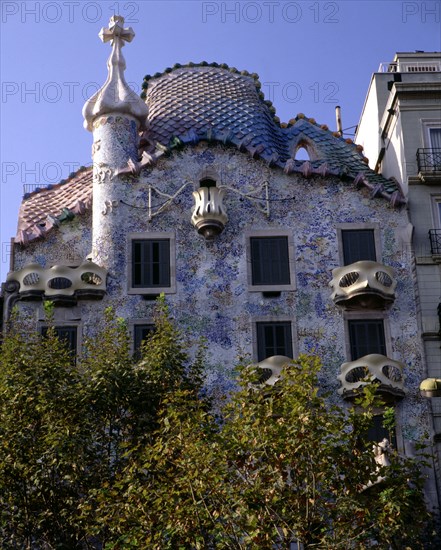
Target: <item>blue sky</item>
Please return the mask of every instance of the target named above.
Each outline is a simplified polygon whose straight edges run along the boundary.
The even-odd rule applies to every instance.
[[[323,124],[335,128],[335,105],[342,106],[343,128],[349,128],[357,124],[371,77],[381,62],[391,61],[396,51],[441,51],[440,2],[430,1],[220,1],[120,1],[97,2],[61,1],[17,2],[2,0],[1,5],[1,90],[0,202],[1,282],[5,279],[9,266],[9,241],[16,231],[17,215],[25,184],[56,183],[80,166],[91,164],[92,135],[84,129],[81,111],[84,101],[101,86],[107,75],[106,63],[111,46],[101,43],[97,35],[102,26],[107,26],[110,16],[118,12],[136,32],[135,40],[124,48],[127,80],[138,92],[144,75],[159,72],[176,63],[215,61],[259,74],[263,92],[273,103],[281,120],[285,122],[301,112]],[[345,133],[351,137],[352,128]]]

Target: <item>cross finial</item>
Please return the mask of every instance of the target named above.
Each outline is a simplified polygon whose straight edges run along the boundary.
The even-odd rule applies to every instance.
[[[134,39],[135,34],[132,28],[124,28],[124,17],[117,15],[110,17],[109,28],[105,28],[103,27],[99,33],[99,36],[104,43],[109,42],[107,41],[112,40],[112,46],[115,38],[121,39],[121,46],[123,46],[125,42],[130,42]]]
[[[104,43],[111,41],[112,50],[107,63],[108,69],[108,76],[106,81],[99,91],[86,102],[83,108],[84,126],[92,132],[94,120],[101,116],[116,113],[129,115],[139,121],[140,128],[144,128],[148,111],[146,105],[124,79],[125,61],[121,49],[125,42],[131,42],[135,35],[132,27],[124,28],[124,18],[118,15],[113,15],[110,20],[109,27],[101,29],[99,36]]]

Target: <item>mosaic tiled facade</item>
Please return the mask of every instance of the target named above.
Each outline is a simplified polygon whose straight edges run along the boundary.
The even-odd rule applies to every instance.
[[[92,335],[109,304],[132,327],[151,322],[156,290],[139,289],[133,282],[133,240],[166,239],[170,244],[170,282],[166,295],[174,317],[191,343],[205,337],[208,347],[206,383],[212,391],[224,393],[234,387],[233,371],[239,356],[255,362],[259,354],[258,323],[289,323],[293,356],[303,353],[319,354],[323,364],[320,380],[322,389],[331,391],[335,399],[341,400],[341,365],[351,360],[349,322],[370,319],[384,322],[385,356],[402,365],[404,397],[395,401],[398,445],[403,452],[429,429],[428,406],[417,391],[426,368],[419,332],[418,305],[414,276],[414,261],[409,242],[409,221],[399,186],[368,169],[360,149],[300,114],[288,124],[280,124],[260,95],[254,77],[219,65],[179,67],[145,80],[145,100],[150,113],[143,124],[140,106],[134,115],[129,108],[119,113],[117,104],[100,113],[87,108],[89,128],[93,131],[93,169],[84,169],[62,184],[25,196],[20,212],[12,269],[4,292],[6,317],[9,301],[33,317],[37,325],[43,318],[42,301],[32,295],[32,276],[29,280],[32,302],[20,287],[20,270],[33,263],[48,269],[55,264],[78,266],[88,260],[107,271],[106,292],[98,300],[79,294],[69,303],[60,300],[56,307],[56,320],[77,325],[81,339]],[[332,271],[343,265],[341,230],[367,229],[375,235],[376,261],[391,268],[380,282],[386,285],[393,272],[390,295],[384,307],[361,301],[349,309],[332,301]],[[251,237],[286,236],[289,249],[289,284],[266,292],[251,282]],[[206,240],[193,225],[194,194],[206,181],[222,190],[225,226],[213,239]],[[308,149],[310,161],[295,160],[296,150],[300,145]],[[87,290],[93,291],[93,268],[82,280]],[[339,284],[353,284],[349,277]]]
[[[151,321],[154,304],[140,294],[128,295],[129,235],[174,233],[176,242],[176,292],[166,295],[177,321],[196,342],[203,335],[209,344],[210,380],[229,385],[232,371],[240,354],[256,360],[254,323],[267,319],[291,320],[295,352],[318,353],[324,364],[322,379],[324,387],[337,391],[340,367],[347,359],[344,313],[332,302],[329,284],[332,270],[340,265],[337,229],[339,224],[375,224],[381,241],[381,262],[394,269],[397,282],[396,299],[390,309],[377,315],[386,322],[390,336],[390,357],[405,363],[406,397],[398,406],[406,419],[403,429],[408,437],[417,436],[425,427],[420,423],[426,403],[418,397],[418,385],[422,375],[423,361],[418,333],[416,303],[411,257],[403,239],[408,222],[405,210],[393,209],[383,198],[372,199],[366,189],[360,189],[334,176],[323,177],[315,175],[308,178],[298,174],[287,174],[228,146],[203,142],[161,158],[153,168],[144,169],[138,177],[123,176],[119,182],[99,185],[118,185],[120,204],[104,215],[119,229],[111,234],[102,233],[102,245],[106,250],[111,242],[113,266],[104,265],[108,270],[107,293],[102,301],[90,303],[78,302],[77,308],[84,336],[91,332],[107,306],[112,303],[118,315],[130,319]],[[247,235],[264,230],[291,235],[294,245],[294,272],[295,290],[283,291],[279,296],[269,297],[251,290],[247,262]],[[16,249],[15,270],[34,262],[44,267],[54,264],[54,259],[85,259],[92,248],[91,217],[86,213],[62,224],[44,239]],[[192,195],[208,166],[219,177],[218,185],[226,188],[224,203],[229,218],[224,231],[210,243],[198,234],[190,220],[194,201]],[[170,196],[182,190],[159,215],[148,218],[148,186]],[[266,200],[256,201],[253,197],[265,198],[263,183],[268,185],[269,216],[265,211]],[[153,201],[153,213],[164,199],[158,196]]]

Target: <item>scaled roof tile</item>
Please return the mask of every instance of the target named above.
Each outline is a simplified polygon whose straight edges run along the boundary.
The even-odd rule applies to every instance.
[[[321,128],[312,119],[308,120],[303,114],[287,123],[280,126],[269,101],[264,101],[256,75],[250,75],[245,70],[241,73],[224,65],[204,63],[200,65],[180,66],[153,77],[145,77],[143,95],[148,107],[147,129],[142,136],[151,144],[156,144],[158,150],[171,149],[177,144],[195,144],[204,139],[234,144],[240,151],[246,151],[255,158],[260,157],[271,165],[281,167],[287,174],[295,172],[309,177],[314,174],[324,176],[329,174],[356,181],[356,186],[363,185],[369,188],[372,196],[379,196],[388,199],[395,207],[405,202],[398,183],[394,180],[388,180],[370,169],[355,145],[335,136],[327,127]],[[20,208],[16,242],[25,245],[39,238],[43,238],[48,231],[75,215],[80,215],[92,207],[92,168],[80,170],[68,181],[25,196]],[[295,160],[296,151],[301,145],[314,151],[314,160],[305,162]]]

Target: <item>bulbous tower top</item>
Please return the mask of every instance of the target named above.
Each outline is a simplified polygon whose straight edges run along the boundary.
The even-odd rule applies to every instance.
[[[107,79],[103,86],[90,98],[86,102],[82,111],[85,120],[83,126],[91,132],[93,128],[93,121],[98,117],[114,113],[130,115],[139,122],[140,129],[144,129],[148,111],[147,106],[137,94],[130,88],[125,79],[124,73],[126,65],[121,49],[127,42],[131,42],[135,35],[132,27],[124,28],[124,18],[116,15],[111,17],[108,28],[101,28],[99,36],[104,43],[111,41],[112,51],[107,63],[108,69]]]

